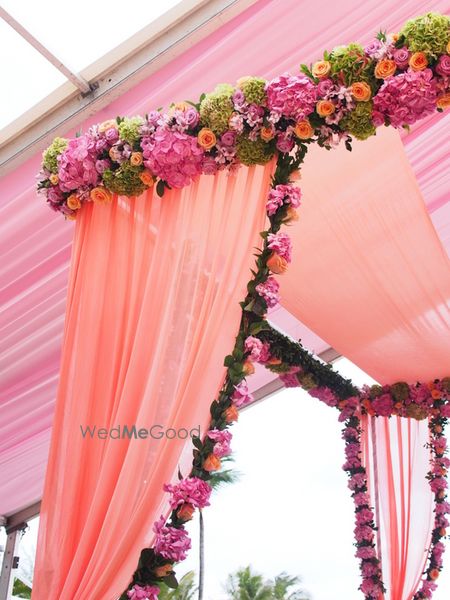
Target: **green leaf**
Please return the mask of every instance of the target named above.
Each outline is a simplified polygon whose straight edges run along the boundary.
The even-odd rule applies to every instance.
[[[178,587],[178,582],[174,573],[171,573],[171,574],[167,576],[163,579],[165,584],[170,588],[173,589],[177,589]]]
[[[165,183],[163,180],[159,180],[156,187],[156,190],[159,197],[163,197],[165,188]]]
[[[232,367],[235,361],[232,355],[227,355],[224,360],[224,366],[227,367]]]
[[[259,333],[264,330],[270,330],[270,325],[264,320],[263,320],[251,324],[250,328],[249,330],[251,335],[255,335]]]

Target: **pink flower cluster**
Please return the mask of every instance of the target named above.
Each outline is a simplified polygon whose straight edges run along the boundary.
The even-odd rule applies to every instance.
[[[154,545],[154,549],[155,553],[160,555],[165,558],[177,562],[185,559],[188,551],[191,547],[191,541],[186,531],[182,528],[177,528],[165,525],[165,520],[162,515],[159,520],[154,524],[153,529],[156,534]]]
[[[405,125],[411,125],[436,110],[437,85],[430,68],[422,71],[415,71],[409,70],[396,76],[388,77],[383,84],[374,99],[373,121],[375,126],[383,125],[386,116],[393,127],[399,128]]]
[[[96,168],[97,154],[95,141],[88,133],[79,137],[70,140],[67,147],[58,158],[58,165],[59,187],[64,192],[69,192],[77,190],[86,186],[96,186],[100,179],[100,175]]]
[[[245,353],[249,353],[248,358],[253,361],[264,363],[268,361],[270,357],[270,348],[269,344],[260,340],[256,337],[252,336],[248,336],[245,341],[244,346]]]
[[[318,387],[312,388],[309,392],[310,395],[318,399],[326,404],[331,407],[335,407],[338,403],[338,399],[335,394],[330,388],[326,387],[322,387]]]
[[[279,283],[273,276],[269,276],[267,280],[263,283],[257,285],[255,289],[258,294],[263,297],[266,302],[268,308],[273,308],[277,306],[280,302],[279,289]]]
[[[300,383],[296,373],[302,372],[299,366],[291,367],[289,371],[285,373],[280,373],[279,378],[283,383],[286,388],[295,387],[299,387]]]
[[[213,429],[208,431],[207,436],[210,439],[214,441],[214,445],[213,454],[219,458],[222,458],[227,455],[231,454],[231,449],[230,442],[231,444],[232,435],[230,431]]]
[[[254,401],[253,395],[249,392],[247,384],[244,379],[239,385],[235,386],[235,391],[233,394],[232,399],[233,403],[238,409],[243,407],[249,404]]]
[[[301,194],[300,188],[291,184],[279,184],[270,190],[266,207],[268,216],[272,216],[284,204],[290,204],[293,208],[297,208],[300,206]]]
[[[317,89],[310,79],[302,75],[292,75],[287,73],[276,78],[266,85],[266,89],[268,104],[275,121],[282,117],[299,121],[304,119],[314,111],[317,98]]]
[[[292,246],[290,238],[288,234],[284,233],[278,233],[274,234],[269,234],[267,238],[268,244],[268,248],[283,258],[289,263],[292,259]]]
[[[160,588],[156,586],[148,586],[142,587],[136,584],[132,589],[127,592],[127,595],[130,600],[158,600],[158,596],[160,591]]]
[[[163,489],[171,494],[170,503],[171,508],[174,509],[186,503],[200,509],[210,505],[209,501],[212,489],[208,483],[197,477],[189,477],[174,485],[165,484]]]
[[[181,188],[189,184],[196,176],[201,174],[204,152],[197,142],[196,138],[181,131],[173,131],[164,127],[160,127],[152,134],[142,138],[141,145],[143,150],[144,164],[151,172],[167,182],[170,187]]]

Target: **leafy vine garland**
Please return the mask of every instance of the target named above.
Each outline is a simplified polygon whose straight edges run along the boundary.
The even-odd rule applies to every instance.
[[[221,458],[230,453],[230,426],[238,417],[239,408],[252,401],[244,379],[253,373],[255,360],[277,373],[287,386],[301,386],[313,396],[338,409],[346,447],[345,465],[355,505],[357,557],[361,560],[362,588],[366,600],[377,600],[384,588],[374,540],[375,524],[367,490],[367,475],[361,459],[360,414],[429,418],[433,460],[428,477],[435,497],[435,520],[428,564],[423,583],[413,600],[431,597],[442,563],[443,543],[450,505],[446,501],[446,471],[450,462],[445,456],[446,445],[443,428],[450,413],[450,379],[412,386],[405,383],[359,390],[298,345],[270,327],[264,316],[278,301],[278,283],[274,276],[285,272],[291,260],[290,238],[279,229],[297,219],[301,192],[293,183],[311,142],[330,150],[342,142],[351,151],[352,137],[363,140],[376,133],[376,128],[383,125],[406,128],[425,116],[450,106],[450,17],[431,13],[407,23],[397,35],[381,33],[364,48],[356,43],[337,48],[309,67],[303,64],[299,75],[284,74],[269,82],[257,77],[242,77],[235,87],[221,83],[213,92],[202,95],[198,103],[185,102],[172,105],[168,115],[156,110],[143,117],[121,118],[104,122],[72,140],[57,138],[44,153],[38,188],[52,209],[73,220],[86,202],[110,202],[115,194],[135,196],[154,186],[161,197],[166,188],[182,188],[201,173],[212,174],[222,169],[233,170],[242,165],[264,164],[276,155],[277,165],[267,203],[269,228],[261,234],[264,241],[243,302],[239,331],[232,353],[225,358],[226,376],[220,394],[210,407],[211,419],[205,438],[194,438],[193,464],[190,474],[175,485],[166,485],[172,511],[167,524],[162,516],[154,525],[155,537],[153,547],[143,549],[130,585],[120,598],[157,600],[161,583],[177,587],[173,564],[185,558],[191,542],[183,525],[192,518],[194,511],[209,505],[211,473],[221,468]]]

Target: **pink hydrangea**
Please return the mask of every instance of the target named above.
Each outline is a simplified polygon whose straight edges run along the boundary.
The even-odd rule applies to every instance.
[[[378,416],[383,416],[387,417],[391,415],[393,410],[394,404],[391,394],[387,393],[375,398],[372,402],[372,407]]]
[[[376,552],[374,547],[372,546],[362,546],[358,548],[355,556],[361,559],[366,560],[371,559],[376,557]]]
[[[142,587],[136,584],[132,589],[127,592],[127,595],[130,600],[158,600],[158,596],[160,591],[159,587],[155,586],[148,586]]]
[[[243,381],[236,386],[232,398],[234,404],[238,409],[249,404],[254,401],[253,395],[249,392],[248,387],[245,381]]]
[[[257,285],[255,289],[258,294],[263,297],[267,304],[268,308],[273,308],[278,305],[280,300],[279,291],[279,283],[274,277],[270,276],[265,282]]]
[[[253,336],[248,336],[245,341],[244,346],[244,350],[249,353],[249,359],[257,362],[264,363],[268,361],[270,357],[270,347],[268,343],[264,342]]]
[[[291,75],[287,73],[276,78],[267,84],[266,88],[268,108],[279,117],[281,116],[298,121],[305,119],[308,115],[314,111],[317,98],[317,89],[314,83],[308,78],[302,75]]]
[[[357,525],[361,525],[366,524],[374,520],[374,516],[373,511],[367,508],[362,509],[356,513],[356,523]]]
[[[275,234],[269,234],[267,238],[268,244],[268,248],[275,252],[289,263],[292,259],[292,247],[290,238],[288,234],[284,233],[279,233]]]
[[[348,483],[348,487],[352,490],[356,490],[357,489],[365,486],[366,484],[366,477],[364,473],[355,473],[350,479]]]
[[[437,584],[434,582],[430,580],[426,580],[422,582],[422,585],[419,591],[426,597],[424,598],[432,598],[433,593],[437,588]]]
[[[156,534],[154,545],[154,549],[155,553],[160,555],[169,560],[177,562],[181,561],[185,559],[188,551],[191,547],[191,541],[186,531],[182,528],[176,528],[165,525],[165,521],[162,515],[159,520],[154,525],[153,530]]]
[[[215,442],[213,452],[213,454],[219,458],[229,455],[231,452],[230,442],[231,444],[232,435],[230,431],[213,429],[213,430],[208,431],[207,436],[209,438]]]
[[[58,167],[59,185],[62,191],[69,192],[85,186],[95,187],[101,179],[96,167],[98,158],[98,154],[95,148],[95,140],[88,134],[70,140],[67,147],[58,158]]]
[[[312,396],[322,401],[329,406],[333,407],[337,405],[338,400],[334,393],[330,388],[326,387],[315,387],[310,390],[309,393]]]
[[[181,188],[189,184],[195,177],[201,173],[204,166],[203,161],[204,151],[198,144],[196,138],[180,131],[173,131],[165,127],[160,127],[152,135],[143,137],[141,143],[144,159],[144,164],[151,172],[165,181],[172,187]]]
[[[366,578],[372,577],[380,574],[379,571],[379,567],[378,565],[373,563],[373,562],[364,561],[362,565],[361,564],[361,569],[363,577]]]
[[[354,502],[357,507],[367,505],[369,504],[369,497],[367,493],[365,492],[359,492],[354,495]]]
[[[371,542],[373,539],[374,535],[373,531],[371,527],[366,525],[363,525],[356,527],[354,531],[355,538],[358,543],[360,543],[363,541],[367,541]]]
[[[278,209],[278,208],[284,204],[291,204],[292,208],[297,208],[300,206],[301,194],[301,190],[296,186],[289,184],[279,184],[270,190],[266,207],[268,216],[272,216]]]
[[[431,68],[416,72],[409,70],[396,76],[388,77],[383,84],[374,99],[374,113],[386,116],[394,127],[399,128],[406,124],[411,125],[436,110],[437,87]]]
[[[362,583],[360,587],[361,591],[368,597],[374,598],[378,598],[382,591],[381,584],[376,581],[370,578],[365,578]]]
[[[290,372],[280,374],[279,377],[283,384],[286,388],[299,387],[300,383],[298,378],[297,373],[301,371],[300,367],[291,367]]]
[[[209,501],[211,493],[211,488],[209,484],[201,479],[196,477],[189,477],[174,485],[165,484],[163,489],[171,494],[170,503],[171,508],[174,509],[177,507],[186,503],[198,508],[203,508],[210,505]]]
[[[436,493],[447,488],[448,486],[446,480],[442,477],[438,477],[433,479],[430,483],[430,487],[434,494],[435,493]]]

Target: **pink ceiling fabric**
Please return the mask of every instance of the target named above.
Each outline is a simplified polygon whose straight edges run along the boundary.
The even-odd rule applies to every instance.
[[[368,141],[354,144],[353,153],[341,148],[330,154],[319,148],[313,148],[308,155],[302,173],[303,202],[298,225],[291,228],[294,267],[283,278],[281,289],[284,307],[336,349],[381,383],[425,381],[450,375],[450,261],[438,237],[425,208],[421,194],[397,133],[386,128]]]
[[[152,542],[152,524],[168,511],[168,500],[162,485],[176,479],[178,468],[187,475],[192,459],[192,442],[187,432],[199,426],[204,433],[212,397],[216,397],[225,375],[223,358],[233,346],[241,318],[240,299],[245,295],[252,253],[262,242],[259,234],[265,221],[265,205],[274,164],[243,169],[233,176],[223,171],[215,176],[202,176],[185,189],[167,191],[161,200],[153,190],[136,199],[123,198],[111,205],[90,205],[77,219],[70,278],[60,380],[41,516],[33,590],[33,600],[87,600],[93,598],[113,600],[127,587],[142,548]],[[137,439],[110,437],[106,431],[124,426],[148,429],[145,439]],[[81,433],[87,429],[104,428],[101,439]],[[149,437],[148,430],[154,427],[157,436],[168,431],[163,437]],[[180,433],[173,437],[168,428]]]
[[[72,224],[63,222],[58,215],[52,215],[35,194],[34,181],[41,160],[39,154],[0,181],[0,244],[3,260],[0,264],[2,299],[0,318],[0,479],[4,493],[0,494],[0,514],[9,514],[38,500],[41,495],[53,414],[60,355],[69,260],[73,231]],[[450,0],[409,0],[399,3],[375,0],[348,0],[326,5],[318,13],[316,0],[261,0],[240,15],[80,125],[84,129],[91,124],[119,114],[135,114],[182,99],[195,98],[221,81],[234,81],[242,75],[250,74],[273,77],[287,70],[296,70],[300,62],[311,62],[332,46],[357,40],[365,43],[381,28],[394,31],[407,19],[430,10],[450,14]],[[428,209],[446,249],[450,254],[450,213],[448,201],[450,148],[449,128],[450,114],[430,118],[414,127],[412,132],[402,138]],[[309,341],[308,328],[294,323],[295,335]],[[62,131],[61,135],[75,133]]]

